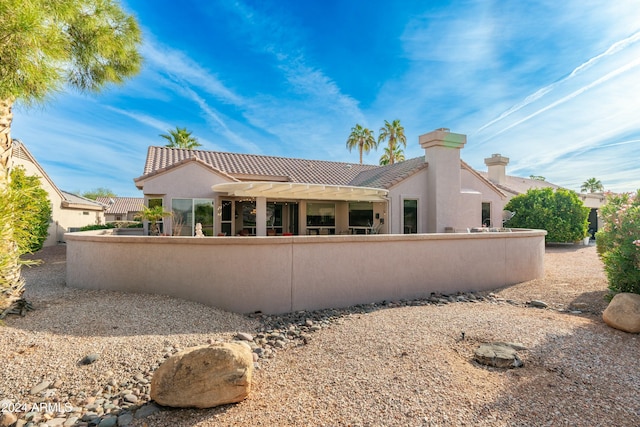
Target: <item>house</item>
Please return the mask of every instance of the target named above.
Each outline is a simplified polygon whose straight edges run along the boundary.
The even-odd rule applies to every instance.
[[[83,226],[104,223],[104,206],[97,202],[60,190],[54,183],[41,166],[20,140],[14,139],[13,144],[12,156],[9,169],[20,166],[24,168],[28,176],[38,176],[42,187],[47,193],[52,206],[52,216],[48,231],[48,236],[43,246],[52,246],[64,241],[64,233],[77,230]]]
[[[517,195],[526,193],[530,189],[551,188],[555,190],[561,187],[544,180],[511,176],[506,174],[506,168],[510,159],[499,154],[492,154],[492,156],[484,159],[485,164],[488,168],[487,172],[480,172],[481,175],[486,178],[498,187],[507,196],[509,200]],[[598,231],[599,227],[598,209],[605,203],[606,199],[605,195],[600,192],[598,193],[580,193],[579,196],[583,201],[584,205],[590,209],[589,220],[589,228],[593,234]]]
[[[99,197],[95,200],[104,205],[106,209],[104,213],[106,222],[127,221],[135,221],[135,217],[141,210],[144,204],[144,199],[137,197],[116,197],[112,198],[108,197]]]
[[[508,198],[502,190],[460,159],[460,151],[466,143],[466,137],[443,128],[420,136],[418,140],[426,155],[391,165],[381,166],[257,155],[149,146],[143,174],[133,181],[143,191],[145,204],[150,207],[160,205],[174,214],[160,222],[162,234],[194,236],[196,224],[200,223],[206,236],[227,235],[320,235],[386,233],[400,234],[450,232],[478,227],[487,221],[496,226],[501,226],[503,208]]]

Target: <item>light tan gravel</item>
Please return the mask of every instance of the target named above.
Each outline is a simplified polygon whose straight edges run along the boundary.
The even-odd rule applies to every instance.
[[[139,426],[221,426],[238,425],[277,426],[640,426],[640,337],[608,328],[601,319],[607,285],[594,246],[547,247],[545,259],[545,278],[497,290],[496,294],[512,303],[462,303],[378,309],[366,314],[352,314],[313,334],[308,344],[281,351],[256,372],[251,397],[242,403],[206,410],[167,410],[135,422]],[[11,317],[0,330],[0,352],[3,358],[0,398],[29,399],[28,390],[44,378],[60,379],[67,393],[88,395],[107,380],[107,371],[123,382],[136,372],[148,370],[160,360],[167,345],[183,347],[200,344],[211,338],[229,339],[235,331],[255,331],[259,326],[255,320],[195,304],[166,297],[68,289],[64,284],[64,252],[58,248],[46,254],[47,264],[24,271],[28,286],[27,298],[38,308],[23,318]],[[520,342],[529,349],[520,353],[525,367],[505,371],[480,366],[471,360],[478,343],[494,340]],[[91,351],[101,355],[97,363],[79,369],[76,361]],[[534,299],[549,303],[550,309],[529,308],[524,302]]]

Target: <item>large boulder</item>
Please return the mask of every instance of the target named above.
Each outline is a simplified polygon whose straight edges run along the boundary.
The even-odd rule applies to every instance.
[[[186,349],[175,354],[162,363],[153,375],[151,383],[151,398],[161,405],[173,407],[185,407],[208,408],[224,404],[240,402],[249,395],[253,371],[253,357],[249,347],[240,343],[216,343]]]
[[[640,295],[631,293],[618,293],[613,298],[603,314],[603,319],[606,324],[613,328],[632,333],[640,333]]]

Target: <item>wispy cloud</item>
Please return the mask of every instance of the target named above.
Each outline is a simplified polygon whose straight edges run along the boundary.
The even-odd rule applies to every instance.
[[[573,70],[565,77],[558,81],[541,88],[503,113],[498,117],[481,126],[476,132],[477,133],[503,120],[527,106],[541,99],[546,95],[552,92],[553,89],[566,83],[588,69],[595,65],[600,61],[625,49],[640,41],[640,31],[624,39],[614,43],[605,51],[591,58]],[[593,84],[601,84],[614,77],[620,72],[628,71],[629,67],[620,67],[622,68],[613,72]],[[593,86],[589,85],[576,91],[572,95],[554,103],[548,107],[551,108],[559,103],[565,102],[573,97],[578,95]],[[522,120],[527,120],[546,110],[543,109],[533,115],[529,116]],[[504,131],[512,127],[517,125],[522,122],[517,122],[502,130]]]

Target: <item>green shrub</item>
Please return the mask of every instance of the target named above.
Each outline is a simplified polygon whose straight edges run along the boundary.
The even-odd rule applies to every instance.
[[[582,201],[575,192],[564,189],[558,189],[554,191],[550,188],[530,189],[525,193],[512,198],[504,208],[517,214],[504,225],[514,228],[520,228],[543,229],[547,231],[545,242],[573,242],[581,240],[587,235],[589,208],[585,207]]]
[[[640,294],[640,189],[634,194],[609,194],[605,205],[600,208],[600,216],[604,225],[596,235],[597,251],[603,261],[609,284],[609,288],[613,293],[626,292]]]
[[[48,235],[48,230],[52,212],[52,208],[47,193],[42,187],[38,176],[27,176],[24,167],[18,166],[11,171],[10,190],[14,196],[14,203],[13,208],[15,213],[14,220],[14,234],[21,254],[35,252],[41,249]]]
[[[116,228],[115,224],[111,223],[108,223],[103,225],[101,224],[96,224],[84,226],[80,228],[80,231],[89,231],[94,230],[111,229]]]

